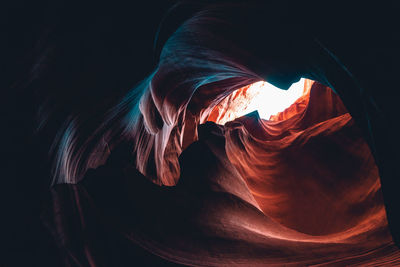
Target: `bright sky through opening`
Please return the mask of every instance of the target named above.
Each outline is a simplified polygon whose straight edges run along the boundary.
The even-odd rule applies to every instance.
[[[248,90],[248,92],[252,97],[251,101],[244,109],[237,113],[235,117],[240,117],[256,110],[257,110],[261,118],[268,120],[271,116],[283,111],[295,102],[298,98],[302,96],[304,88],[304,79],[302,78],[299,82],[295,83],[287,90],[283,90],[278,88],[267,82],[262,81],[252,84]]]

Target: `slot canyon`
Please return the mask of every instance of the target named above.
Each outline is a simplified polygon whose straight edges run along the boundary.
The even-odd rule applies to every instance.
[[[324,5],[317,1],[194,1],[182,1],[150,1],[141,4],[125,3],[112,4],[88,2],[75,6],[67,2],[10,4],[8,33],[10,48],[3,54],[8,66],[4,87],[14,101],[6,101],[8,143],[6,149],[9,160],[6,167],[12,174],[4,186],[10,195],[4,199],[6,266],[400,266],[400,222],[398,108],[398,48],[396,8],[394,4],[350,4],[344,1]]]

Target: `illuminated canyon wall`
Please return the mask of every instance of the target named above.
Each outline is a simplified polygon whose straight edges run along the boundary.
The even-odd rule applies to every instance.
[[[176,186],[169,187],[156,185],[132,167],[129,162],[122,162],[112,153],[106,164],[98,169],[90,171],[78,185],[58,185],[54,187],[51,207],[45,213],[46,222],[56,236],[69,236],[60,243],[77,263],[95,265],[107,261],[107,248],[95,243],[106,233],[112,236],[112,242],[122,242],[115,240],[125,239],[139,246],[130,248],[133,254],[142,248],[169,261],[191,265],[237,265],[294,264],[298,265],[327,264],[340,265],[394,263],[399,254],[393,243],[388,229],[381,193],[378,171],[370,151],[360,132],[338,97],[331,89],[319,83],[306,80],[304,95],[287,109],[270,120],[259,119],[256,112],[219,126],[211,121],[201,125],[192,124],[191,136],[184,149],[181,145],[181,131],[171,131],[169,137],[179,141],[165,143],[165,151],[174,151],[171,169],[180,170]],[[84,235],[70,236],[71,225]],[[221,103],[209,112],[222,112]],[[97,223],[104,218],[108,218],[99,229]],[[164,134],[160,131],[154,136],[155,140]],[[147,258],[142,256],[136,259],[152,262]],[[109,185],[109,174],[113,177],[113,183]],[[176,151],[175,146],[180,147],[181,154]],[[244,94],[234,94],[235,98]],[[58,221],[66,222],[60,226]],[[166,262],[156,262],[161,265]]]

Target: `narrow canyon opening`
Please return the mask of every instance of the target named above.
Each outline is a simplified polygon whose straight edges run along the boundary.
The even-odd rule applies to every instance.
[[[282,113],[292,105],[296,103],[304,102],[309,96],[309,84],[313,81],[302,78],[291,86],[288,90],[283,90],[265,81],[256,82],[241,88],[234,91],[215,106],[208,117],[208,121],[212,121],[218,124],[223,124],[250,113],[257,112],[261,119],[274,121],[279,120],[279,113]]]

